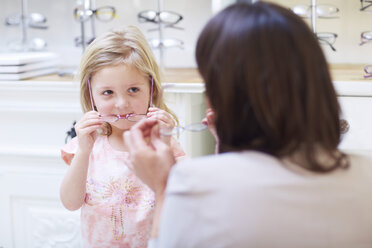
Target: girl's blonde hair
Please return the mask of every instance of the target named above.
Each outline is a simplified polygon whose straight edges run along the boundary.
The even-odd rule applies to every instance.
[[[154,83],[153,90],[153,105],[170,113],[178,123],[176,116],[170,111],[164,102],[162,96],[161,77],[161,73],[151,49],[148,44],[142,32],[136,26],[129,26],[122,29],[112,30],[96,38],[87,48],[82,57],[79,69],[80,91],[80,100],[83,112],[87,112],[91,110],[91,106],[88,83],[88,80],[92,78],[96,72],[107,66],[113,66],[121,64],[130,64],[139,70],[143,75],[148,76],[150,86],[152,77]],[[107,135],[111,135],[111,127],[107,122]]]

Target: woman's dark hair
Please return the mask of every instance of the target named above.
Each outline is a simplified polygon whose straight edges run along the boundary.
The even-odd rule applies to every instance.
[[[257,150],[281,158],[291,156],[300,151],[306,162],[300,165],[310,170],[320,172],[330,171],[342,165],[346,156],[337,149],[340,139],[340,125],[339,121],[340,109],[324,55],[315,36],[305,22],[289,10],[274,4],[259,2],[252,4],[241,2],[228,7],[211,19],[204,28],[197,42],[196,57],[199,71],[206,84],[206,94],[215,113],[215,124],[219,140],[219,152],[247,150]],[[319,150],[328,155],[327,166],[319,160]]]

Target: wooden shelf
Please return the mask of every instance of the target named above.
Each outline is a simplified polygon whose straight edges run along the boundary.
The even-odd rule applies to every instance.
[[[365,73],[364,70],[364,64],[331,64],[330,67],[331,72],[333,81],[346,81],[355,82],[355,81],[362,82],[360,81],[368,82],[372,82],[372,78],[364,78]]]
[[[163,74],[163,83],[202,83],[203,81],[196,68],[173,68],[171,69],[166,69]],[[75,77],[71,75],[68,75],[61,77],[56,74],[50,74],[52,75],[47,75],[33,78],[25,80],[26,81],[62,81],[60,82],[67,81],[74,81],[78,80],[73,78]]]

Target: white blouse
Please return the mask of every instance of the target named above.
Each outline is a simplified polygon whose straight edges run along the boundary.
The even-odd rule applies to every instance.
[[[168,181],[159,230],[159,238],[150,240],[148,248],[182,248],[191,247],[196,248],[241,247],[310,248],[372,248],[372,157],[357,155],[350,155],[350,168],[341,169],[325,174],[313,173],[294,165],[288,165],[270,155],[251,151],[238,153],[228,153],[203,157],[178,163],[172,170]]]

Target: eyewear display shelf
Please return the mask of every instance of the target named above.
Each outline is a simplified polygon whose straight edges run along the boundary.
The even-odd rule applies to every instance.
[[[82,116],[79,100],[79,85],[70,78],[60,78],[54,74],[29,80],[17,81],[0,81],[0,113],[2,117],[0,125],[0,240],[0,247],[12,248],[25,247],[80,247],[79,211],[71,212],[64,209],[59,199],[59,186],[67,168],[60,157],[60,149],[64,144],[66,133],[72,126],[73,121],[78,119]],[[166,72],[164,82],[173,87],[167,87],[164,95],[166,103],[177,115],[182,125],[200,121],[205,114],[204,87],[200,78],[195,69],[175,69]],[[208,131],[200,133],[183,132],[178,139],[188,155],[192,157],[213,153],[214,147],[214,142]]]

